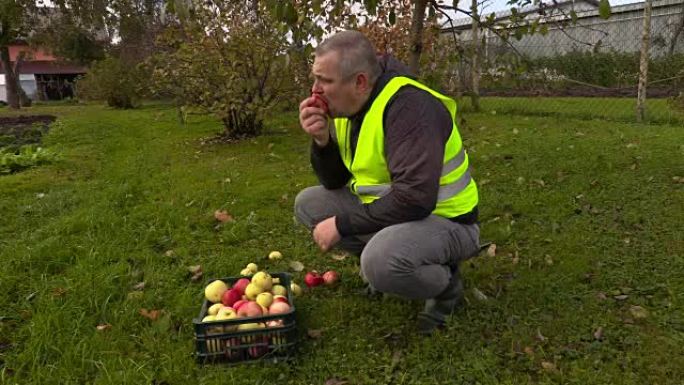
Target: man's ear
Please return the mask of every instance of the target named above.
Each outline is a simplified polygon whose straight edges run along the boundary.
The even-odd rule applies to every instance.
[[[364,72],[361,72],[356,75],[356,89],[361,92],[368,92],[370,87],[368,74]]]

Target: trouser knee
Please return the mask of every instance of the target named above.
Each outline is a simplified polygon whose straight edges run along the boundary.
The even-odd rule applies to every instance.
[[[316,207],[320,205],[320,197],[318,191],[321,188],[317,186],[311,186],[313,187],[308,187],[302,190],[297,194],[294,204],[294,212],[295,216],[300,223],[308,227],[313,227],[315,219],[318,215]]]

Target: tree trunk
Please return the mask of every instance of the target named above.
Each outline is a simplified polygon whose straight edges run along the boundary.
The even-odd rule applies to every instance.
[[[684,2],[682,5],[681,15],[679,23],[676,27],[671,40],[668,52],[670,56],[674,54],[675,47],[680,35],[684,30]]]
[[[472,85],[471,102],[474,109],[477,113],[481,110],[479,100],[479,83],[480,79],[479,56],[479,17],[477,8],[478,4],[477,0],[472,0],[471,6],[472,28],[472,42],[471,65],[471,77]]]
[[[640,55],[640,67],[638,85],[638,91],[636,109],[636,117],[638,122],[643,122],[645,115],[645,106],[647,86],[650,43],[652,0],[646,0],[644,4],[644,13],[641,50]]]
[[[420,58],[422,51],[422,46],[425,12],[427,0],[416,0],[411,27],[411,41],[412,39],[410,61],[409,66],[411,71],[417,76],[420,74]]]
[[[10,108],[16,109],[20,109],[20,100],[18,88],[20,87],[17,74],[14,71],[14,67],[10,61],[9,48],[8,46],[2,46],[0,49],[0,61],[2,62],[5,78],[5,83],[7,94],[7,101]]]

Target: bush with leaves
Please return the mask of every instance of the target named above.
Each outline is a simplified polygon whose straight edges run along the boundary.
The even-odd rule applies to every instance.
[[[158,95],[171,95],[180,107],[212,113],[219,117],[225,126],[224,137],[231,139],[260,135],[265,113],[281,100],[286,99],[294,90],[288,70],[286,54],[287,44],[284,32],[270,18],[266,9],[255,9],[255,3],[231,1],[220,2],[204,1],[193,1],[188,14],[194,15],[181,20],[178,28],[168,29],[162,43],[162,51],[147,62],[152,71],[153,91]]]
[[[104,59],[93,64],[88,73],[77,81],[76,86],[76,93],[77,97],[87,100],[104,100],[111,107],[123,109],[133,108],[138,106],[144,89],[145,79],[144,73],[140,67],[133,65],[128,65],[118,58],[113,56],[109,56]]]

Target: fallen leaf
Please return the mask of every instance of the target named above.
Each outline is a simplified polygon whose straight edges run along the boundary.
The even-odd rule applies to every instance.
[[[175,254],[176,253],[172,250],[168,250],[165,252],[165,256],[168,257],[173,257]]]
[[[515,265],[519,263],[519,256],[518,251],[515,251],[515,252],[512,259],[512,263]]]
[[[202,272],[202,268],[201,265],[193,265],[188,267],[189,272],[194,275]]]
[[[636,305],[630,306],[629,310],[631,315],[636,319],[644,319],[648,317],[648,311],[644,308],[640,306]]]
[[[309,329],[307,330],[307,334],[310,338],[314,339],[317,339],[322,337],[323,331],[322,329]]]
[[[144,308],[139,309],[139,314],[146,318],[150,319],[152,321],[156,321],[159,317],[161,313],[161,310],[153,309],[155,310],[148,310]]]
[[[137,291],[141,291],[144,290],[145,286],[145,282],[143,281],[138,283],[133,286],[133,290]]]
[[[526,346],[523,350],[525,354],[532,356],[534,353],[534,351],[532,347],[528,346]]]
[[[473,288],[472,291],[475,298],[480,301],[485,301],[489,298],[477,288]]]
[[[60,297],[64,296],[67,292],[68,290],[64,288],[60,287],[57,287],[52,290],[52,295],[55,297]]]
[[[144,297],[144,293],[141,291],[132,291],[134,292],[129,292],[127,295],[127,299],[130,300],[135,300],[140,299]]]
[[[101,324],[96,326],[96,329],[99,331],[104,331],[108,330],[112,328],[112,325],[110,324],[104,323],[106,324]]]
[[[198,272],[192,275],[191,280],[193,282],[197,282],[201,280],[203,276],[203,272],[201,271]]]
[[[496,248],[497,248],[496,244],[493,243],[487,248],[486,255],[490,257],[494,257],[496,254]]]
[[[326,380],[324,384],[325,385],[343,385],[348,384],[348,381],[340,379],[333,378],[329,378],[331,379]]]
[[[541,364],[542,368],[548,372],[556,372],[557,370],[556,365],[553,363],[546,361],[542,361]]]
[[[337,261],[344,261],[348,256],[349,255],[345,254],[341,253],[343,254],[333,254],[331,258]]]
[[[548,266],[553,265],[554,263],[552,256],[551,256],[547,254],[545,256],[545,261]]]
[[[214,218],[221,223],[232,222],[235,220],[233,218],[227,211],[223,210],[216,210],[214,213]]]
[[[593,335],[594,339],[598,340],[602,340],[603,334],[603,327],[599,327],[594,331]]]
[[[630,296],[622,294],[624,295],[618,295],[614,296],[614,299],[620,301],[626,300],[626,299]]]
[[[296,272],[300,272],[304,270],[304,266],[301,262],[297,261],[291,261],[289,265],[292,270]]]
[[[544,342],[547,338],[541,334],[540,330],[538,329],[537,328],[537,332],[534,338],[540,342]]]
[[[600,293],[597,293],[597,298],[600,300],[606,300],[607,298],[606,294],[602,292],[598,292]]]

